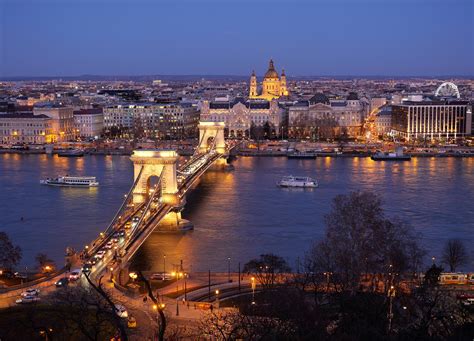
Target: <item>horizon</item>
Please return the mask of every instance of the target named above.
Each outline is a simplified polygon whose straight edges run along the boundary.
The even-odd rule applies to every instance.
[[[277,70],[285,69],[288,77],[359,77],[364,76],[383,77],[473,77],[474,69],[473,3],[469,0],[455,0],[448,2],[437,0],[359,0],[313,1],[297,0],[292,2],[259,0],[252,2],[245,0],[229,0],[224,6],[216,0],[207,0],[197,3],[187,0],[150,2],[146,0],[113,2],[109,1],[72,0],[67,3],[56,0],[4,0],[0,6],[3,18],[0,32],[3,41],[0,56],[0,78],[75,77],[82,75],[106,76],[189,75],[250,76],[253,68],[260,76],[266,71],[269,59],[273,58]]]

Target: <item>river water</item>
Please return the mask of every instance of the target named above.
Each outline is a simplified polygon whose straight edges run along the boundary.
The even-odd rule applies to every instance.
[[[250,258],[269,252],[281,255],[292,265],[310,246],[312,241],[321,238],[324,233],[324,214],[329,213],[332,197],[355,190],[370,190],[380,194],[384,200],[384,207],[389,215],[397,215],[409,222],[421,233],[429,256],[439,257],[442,245],[449,238],[463,239],[470,250],[474,242],[474,158],[415,158],[410,162],[375,162],[367,158],[334,158],[324,157],[313,160],[288,160],[283,157],[240,157],[234,163],[235,171],[208,171],[202,178],[195,190],[188,195],[183,217],[193,221],[195,230],[184,234],[152,234],[137,254],[134,263],[141,268],[162,271],[165,254],[167,270],[182,260],[185,268],[192,271],[226,271],[230,261],[231,270],[236,270],[238,262],[244,263]],[[23,265],[32,265],[37,252],[44,252],[61,265],[66,245],[81,248],[107,226],[132,183],[132,164],[127,156],[86,156],[82,158],[60,158],[56,156],[3,154],[0,158],[0,231],[6,231],[23,250]],[[38,180],[60,174],[96,176],[101,187],[93,189],[59,188],[40,185]],[[292,190],[276,188],[275,183],[281,176],[290,175],[309,175],[320,181],[320,187],[313,190]]]

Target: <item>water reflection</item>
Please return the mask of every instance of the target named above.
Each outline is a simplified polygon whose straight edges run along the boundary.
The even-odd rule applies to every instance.
[[[388,214],[398,215],[407,220],[423,234],[425,245],[438,257],[440,247],[447,238],[456,237],[473,244],[474,208],[474,159],[434,158],[413,158],[411,162],[376,162],[366,158],[334,158],[324,157],[313,160],[288,160],[284,158],[259,158],[241,157],[234,162],[235,172],[208,171],[188,196],[183,216],[194,223],[195,231],[184,234],[151,234],[133,261],[152,270],[161,271],[163,266],[163,255],[167,254],[167,264],[178,264],[182,260],[187,268],[204,271],[226,270],[228,256],[232,259],[232,269],[236,269],[238,263],[266,252],[278,253],[292,262],[303,255],[313,239],[321,238],[324,232],[323,216],[330,210],[331,200],[335,195],[359,189],[369,189],[382,194]],[[125,156],[87,156],[83,158],[62,158],[44,155],[5,155],[0,155],[0,201],[0,230],[5,230],[23,250],[25,262],[31,264],[37,252],[45,252],[62,264],[65,246],[81,247],[107,226],[132,182],[133,172],[130,160]],[[65,173],[96,176],[100,184],[100,188],[90,189],[57,188],[39,185],[39,179]],[[281,177],[289,174],[314,177],[321,183],[318,189],[298,191],[279,189],[275,184]]]

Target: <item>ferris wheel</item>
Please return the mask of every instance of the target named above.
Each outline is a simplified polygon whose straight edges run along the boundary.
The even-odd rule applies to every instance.
[[[450,82],[443,82],[437,89],[435,93],[436,98],[437,97],[453,97],[460,98],[460,94],[458,88],[454,83]]]

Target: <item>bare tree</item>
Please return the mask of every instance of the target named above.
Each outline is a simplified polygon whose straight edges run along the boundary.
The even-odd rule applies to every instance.
[[[323,241],[314,245],[306,260],[307,267],[306,271],[316,274],[326,274],[334,285],[344,291],[356,292],[361,284],[362,276],[370,271],[372,280],[376,281],[377,274],[393,283],[402,272],[413,271],[421,265],[420,260],[424,253],[419,244],[419,237],[410,226],[398,219],[388,219],[384,214],[380,197],[374,193],[357,191],[346,195],[339,195],[334,198],[331,212],[325,216],[326,230],[326,235]]]
[[[257,259],[253,259],[246,263],[244,267],[243,271],[254,274],[258,282],[265,288],[273,286],[279,274],[289,273],[291,270],[287,263],[282,257],[272,254],[263,254]]]
[[[8,235],[4,232],[0,232],[0,268],[9,270],[19,263],[22,257],[22,249],[18,246],[14,246],[10,240]]]
[[[261,317],[245,315],[235,310],[228,311],[222,311],[210,313],[204,316],[199,323],[198,328],[201,335],[220,340],[227,341],[239,339],[250,340],[264,340],[293,339],[295,332],[294,326],[292,322],[283,320],[273,317]]]
[[[446,242],[443,252],[442,257],[442,262],[449,266],[451,272],[455,272],[457,267],[464,265],[468,262],[469,258],[466,248],[462,241],[458,239],[451,239]]]
[[[39,267],[43,272],[44,270],[44,268],[49,265],[49,266],[54,267],[55,265],[54,261],[49,258],[46,253],[38,253],[35,258],[36,262],[38,263]]]
[[[164,305],[160,304],[161,303],[157,301],[159,300],[154,296],[152,288],[150,283],[145,277],[141,271],[138,271],[138,280],[143,282],[147,291],[148,296],[152,301],[154,303],[154,307],[158,312],[160,318],[157,338],[158,338],[159,341],[163,341],[165,338],[165,333],[167,326],[167,322],[166,317],[164,313]]]

